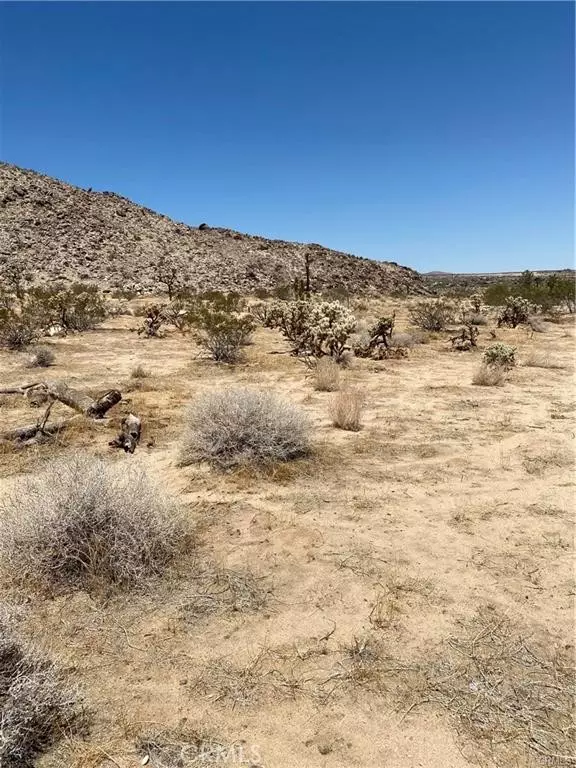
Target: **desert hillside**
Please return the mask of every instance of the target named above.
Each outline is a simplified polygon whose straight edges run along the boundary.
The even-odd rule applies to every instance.
[[[269,289],[302,276],[304,255],[309,253],[313,262],[312,277],[314,290],[345,288],[352,293],[426,293],[418,272],[389,262],[376,262],[329,249],[317,244],[301,244],[248,235],[222,228],[196,228],[177,222],[111,192],[85,190],[34,172],[3,163],[0,167],[0,232],[2,236],[1,258],[15,256],[25,262],[35,280],[96,281],[104,287],[152,291],[160,288],[153,267],[163,255],[176,259],[182,266],[185,281],[199,290],[237,290],[245,292],[260,288]]]

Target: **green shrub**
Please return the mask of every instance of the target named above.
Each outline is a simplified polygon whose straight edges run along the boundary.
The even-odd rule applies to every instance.
[[[426,299],[418,302],[410,308],[409,313],[412,323],[416,326],[424,330],[431,331],[441,331],[454,320],[455,308],[453,303],[443,298],[438,299]]]
[[[196,299],[190,306],[186,315],[187,320],[193,328],[194,337],[199,346],[208,352],[212,359],[219,362],[234,363],[238,362],[242,356],[242,348],[248,344],[256,325],[253,315],[245,312],[245,303],[238,294],[232,293],[226,294],[215,292],[210,292]]]
[[[23,317],[30,317],[35,324],[44,329],[54,326],[60,326],[65,333],[69,331],[84,331],[95,327],[106,318],[106,309],[103,297],[96,286],[79,283],[71,286],[57,285],[53,287],[42,286],[33,288],[27,293],[22,310]]]

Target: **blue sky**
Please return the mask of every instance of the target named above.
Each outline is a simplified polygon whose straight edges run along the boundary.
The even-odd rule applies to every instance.
[[[423,270],[487,271],[570,266],[573,259],[574,143],[574,4],[558,2],[462,2],[403,3],[255,2],[172,3],[168,2],[3,3],[0,12],[2,70],[1,159],[86,187],[116,192],[191,225],[203,222],[278,238],[320,243],[368,257],[392,260]]]

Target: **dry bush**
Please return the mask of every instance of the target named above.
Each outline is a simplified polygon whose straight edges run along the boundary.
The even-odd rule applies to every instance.
[[[204,461],[222,469],[227,469],[255,464],[264,465],[287,461],[306,455],[310,450],[310,424],[305,414],[291,404],[282,400],[271,393],[246,389],[229,389],[223,391],[208,393],[192,405],[187,416],[187,426],[180,457],[181,465]]]
[[[339,367],[335,360],[331,357],[322,357],[316,361],[314,369],[314,389],[318,391],[327,392],[332,392],[337,391],[340,387],[340,372]]]
[[[49,347],[38,347],[27,364],[27,367],[40,367],[44,368],[52,366],[55,360],[55,354]]]
[[[192,577],[192,593],[186,597],[180,608],[180,612],[184,621],[192,622],[207,616],[211,616],[231,612],[248,613],[258,611],[266,604],[269,592],[260,580],[251,573],[219,568],[209,563],[197,563],[193,569],[198,572]]]
[[[139,364],[133,368],[130,375],[134,379],[141,379],[150,377],[150,372],[144,368],[141,364]]]
[[[23,642],[14,629],[7,615],[0,617],[0,767],[5,768],[27,768],[35,764],[35,757],[59,739],[77,723],[80,715],[79,698],[77,691],[65,685],[62,675],[55,665]]]
[[[522,364],[526,367],[533,367],[551,369],[564,369],[565,365],[551,358],[549,353],[532,351],[524,360]]]
[[[505,371],[501,366],[492,366],[484,364],[478,368],[473,377],[472,384],[482,386],[501,386],[504,384],[506,376]]]
[[[439,705],[452,716],[461,735],[472,738],[483,754],[482,765],[571,765],[575,760],[573,747],[576,738],[574,669],[571,657],[553,651],[551,646],[536,648],[512,623],[510,619],[489,608],[481,611],[459,637],[450,638],[444,645],[442,656],[421,668],[422,678],[412,706],[426,702]]]
[[[12,491],[0,499],[0,562],[16,580],[63,588],[91,588],[104,584],[124,588],[137,586],[144,578],[161,573],[173,556],[184,536],[175,503],[152,485],[142,470],[122,463],[112,464],[85,455],[51,462],[41,474],[23,478]]]
[[[365,403],[365,398],[363,393],[355,390],[346,390],[338,393],[332,400],[330,404],[330,414],[333,426],[342,429],[350,431],[359,431],[361,428],[361,416]]]

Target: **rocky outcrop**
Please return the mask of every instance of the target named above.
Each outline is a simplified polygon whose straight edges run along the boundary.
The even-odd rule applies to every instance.
[[[260,288],[269,289],[303,276],[305,254],[309,253],[312,260],[312,288],[317,291],[344,288],[353,293],[366,294],[400,292],[408,294],[427,292],[420,277],[415,271],[390,262],[377,262],[329,249],[317,244],[303,244],[263,238],[204,224],[194,227],[179,223],[114,193],[81,189],[44,175],[8,164],[0,164],[0,260],[15,259],[25,266],[34,282],[61,281],[93,281],[105,288],[123,287],[147,292],[161,289],[155,267],[161,257],[176,260],[186,282],[198,290],[235,290],[247,292]]]

